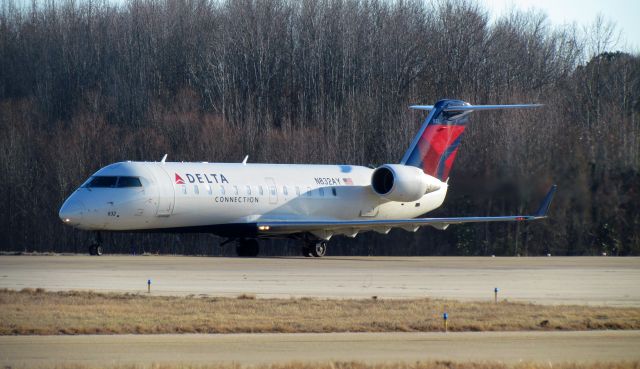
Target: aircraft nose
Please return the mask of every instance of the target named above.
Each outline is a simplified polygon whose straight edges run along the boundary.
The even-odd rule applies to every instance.
[[[81,219],[85,208],[83,203],[72,195],[64,203],[60,209],[59,214],[60,219],[66,224],[73,226],[80,224]]]

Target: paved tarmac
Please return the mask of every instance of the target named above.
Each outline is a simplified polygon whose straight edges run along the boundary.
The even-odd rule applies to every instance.
[[[232,362],[250,364],[296,361],[323,362],[331,360],[346,361],[356,360],[374,363],[396,361],[414,362],[419,360],[486,361],[497,361],[509,363],[526,362],[558,363],[567,361],[589,363],[611,361],[640,361],[640,331],[590,331],[586,332],[512,332],[418,333],[350,333],[328,334],[251,334],[217,335],[135,335],[73,336],[0,336],[0,365],[13,367],[20,366],[34,367],[64,363],[91,365],[133,364],[148,366],[154,363],[163,364],[199,364],[221,362]]]
[[[580,304],[622,306],[640,306],[640,258],[590,257],[495,257],[336,257],[314,258],[240,258],[149,256],[28,256],[0,256],[0,288],[20,289],[41,287],[50,290],[84,290],[130,292],[146,292],[148,279],[152,280],[152,293],[163,295],[186,295],[235,296],[246,293],[264,297],[284,298],[305,296],[325,298],[405,298],[428,297],[474,300],[493,299],[493,289],[498,286],[500,298],[512,301],[527,301],[545,304]]]

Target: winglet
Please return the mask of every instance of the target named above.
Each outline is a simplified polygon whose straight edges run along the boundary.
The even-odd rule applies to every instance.
[[[161,160],[161,163],[164,164],[167,158],[168,154],[165,154]]]
[[[537,218],[546,218],[550,206],[554,196],[557,189],[557,185],[553,184],[547,194],[541,203],[539,208],[535,214],[536,219]]]

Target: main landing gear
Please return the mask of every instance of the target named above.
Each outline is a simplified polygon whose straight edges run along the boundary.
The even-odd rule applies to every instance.
[[[302,248],[302,252],[303,256],[308,257],[320,257],[325,256],[327,248],[327,241],[317,241],[315,242],[310,242],[306,243]]]
[[[259,245],[257,239],[240,239],[236,247],[236,252],[238,256],[243,257],[256,257],[259,253]]]
[[[96,233],[94,239],[89,247],[89,254],[93,256],[99,256],[103,255],[102,239],[100,233]]]

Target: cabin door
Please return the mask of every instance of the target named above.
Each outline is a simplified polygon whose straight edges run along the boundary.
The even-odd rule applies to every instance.
[[[165,170],[162,165],[158,165],[158,170],[154,171],[156,175],[159,195],[158,202],[157,216],[162,217],[169,217],[172,213],[174,208],[175,200],[174,180],[172,179],[170,174]]]
[[[278,193],[275,181],[273,178],[269,177],[268,176],[265,180],[267,184],[267,189],[269,196],[269,203],[272,204],[277,204],[278,200]]]

